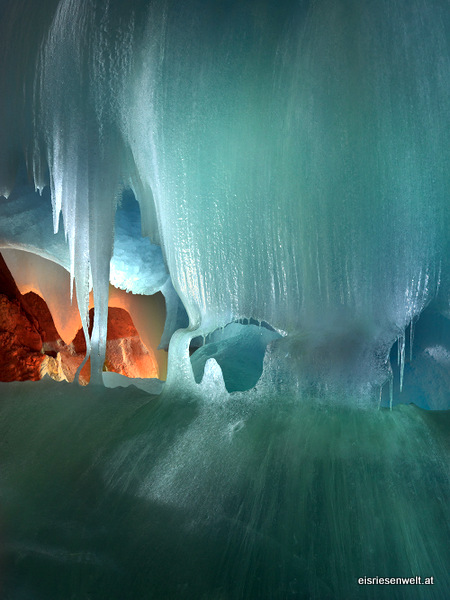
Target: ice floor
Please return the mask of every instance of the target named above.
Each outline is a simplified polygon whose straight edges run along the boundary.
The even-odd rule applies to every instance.
[[[343,402],[334,405],[314,398],[265,397],[254,391],[214,399],[148,395],[134,387],[110,389],[44,382],[1,384],[0,421],[0,504],[1,596],[4,600],[137,600],[190,599],[194,600],[353,599],[447,599],[450,587],[449,436],[450,412],[425,411],[412,406],[398,405],[394,410],[353,408]],[[434,577],[434,585],[358,585],[357,579],[361,577]]]

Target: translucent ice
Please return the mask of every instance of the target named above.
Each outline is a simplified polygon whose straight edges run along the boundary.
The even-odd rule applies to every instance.
[[[244,318],[267,322],[277,331],[298,340],[313,333],[322,341],[312,348],[343,348],[339,338],[342,317],[351,332],[360,331],[360,362],[368,383],[379,385],[389,376],[388,351],[437,295],[443,312],[449,307],[449,215],[447,170],[449,151],[450,10],[444,0],[386,0],[362,4],[356,0],[230,2],[222,4],[193,0],[180,4],[174,0],[121,2],[51,1],[37,12],[32,2],[5,0],[1,25],[1,116],[1,190],[10,193],[17,166],[23,158],[36,187],[43,190],[48,171],[55,231],[61,222],[68,242],[68,260],[83,323],[86,328],[90,281],[97,310],[92,339],[94,369],[99,377],[103,362],[110,261],[117,229],[112,279],[121,279],[125,288],[161,285],[166,272],[189,317],[188,330],[173,337],[170,325],[169,378],[192,377],[188,351],[190,339]],[[124,187],[132,189],[141,209],[142,231],[152,244],[126,232],[134,217],[131,212],[115,224],[115,211]],[[329,352],[314,353],[314,371],[328,374]],[[130,239],[135,239],[136,264],[123,262],[124,247],[131,248]],[[350,380],[355,361],[340,368]]]

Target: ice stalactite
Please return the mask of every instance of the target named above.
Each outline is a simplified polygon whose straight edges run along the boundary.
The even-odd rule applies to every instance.
[[[248,2],[216,23],[214,9],[206,8],[200,16],[189,8],[178,12],[169,1],[159,13],[153,4],[136,56],[135,70],[127,88],[127,136],[138,167],[153,191],[165,257],[175,285],[194,325],[207,332],[244,316],[266,321],[290,335],[307,332],[304,341],[318,347],[317,362],[327,355],[319,347],[343,347],[336,341],[344,321],[349,335],[346,344],[359,335],[366,349],[362,369],[368,372],[376,354],[386,354],[398,335],[435,295],[439,257],[446,219],[444,162],[446,139],[439,116],[448,102],[444,81],[448,78],[448,41],[444,27],[436,33],[435,10],[446,20],[448,16],[440,3],[428,3],[426,10],[416,2],[405,20],[403,2],[396,2],[385,19],[386,3],[362,9],[355,4],[317,2],[307,10],[300,4],[290,15],[289,26],[284,20],[293,8],[284,5],[268,29],[269,4],[252,19]]]
[[[150,238],[164,277],[166,272],[189,317],[189,328],[171,339],[169,374],[190,373],[188,336],[206,335],[239,319],[265,321],[284,336],[301,372],[316,372],[319,379],[333,378],[340,351],[355,343],[345,370],[347,376],[380,384],[388,375],[385,365],[391,345],[436,297],[441,279],[448,290],[445,256],[450,219],[447,199],[449,130],[443,125],[450,110],[447,90],[450,77],[449,9],[442,0],[384,0],[370,4],[325,0],[314,2],[229,2],[226,7],[198,0],[182,3],[170,0],[101,3],[70,0],[50,2],[39,16],[26,0],[18,7],[6,1],[3,42],[3,81],[11,96],[2,101],[2,189],[8,190],[17,154],[23,152],[38,189],[43,189],[48,165],[55,231],[62,217],[83,325],[87,327],[87,298],[91,280],[97,309],[91,343],[93,368],[98,375],[103,360],[109,273],[117,199],[123,188],[131,187],[140,206],[144,234]],[[27,11],[36,17],[36,32],[24,27],[25,36],[14,40],[14,22]],[[14,136],[8,120],[20,113],[21,126]],[[14,80],[12,63],[23,80]]]
[[[43,140],[49,167],[55,232],[58,228],[60,212],[63,217],[66,238],[69,246],[71,276],[76,282],[76,293],[86,339],[89,340],[88,330],[89,289],[92,282],[96,310],[92,334],[87,346],[87,354],[91,360],[92,381],[100,383],[105,353],[109,280],[109,267],[113,245],[115,209],[121,178],[114,98],[126,67],[127,31],[122,31],[118,39],[109,24],[109,3],[101,7],[89,3],[64,0],[58,4],[50,27],[44,38],[40,49],[35,86],[35,101],[36,121],[40,123],[40,129],[34,133],[36,141]],[[41,159],[38,148],[34,155]]]

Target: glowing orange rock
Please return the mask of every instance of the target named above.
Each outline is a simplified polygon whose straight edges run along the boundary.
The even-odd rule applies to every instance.
[[[17,300],[11,300],[4,294],[0,294],[0,381],[40,380],[40,368],[45,356],[41,353],[42,345],[42,340],[37,330],[27,317]]]
[[[37,380],[46,374],[55,379],[73,381],[76,373],[85,356],[86,346],[83,330],[79,330],[70,344],[65,343],[58,332],[46,301],[39,295],[33,292],[21,294],[8,268],[0,253],[0,381]],[[158,363],[153,350],[143,343],[128,311],[123,308],[110,307],[108,313],[108,332],[106,352],[105,369],[133,378],[156,378],[159,374]],[[89,381],[90,366],[88,360],[80,373],[80,383],[85,384]],[[92,329],[94,309],[90,308],[90,333]]]
[[[154,354],[143,344],[128,312],[122,308],[110,307],[108,313],[108,330],[106,350],[105,370],[115,372],[133,378],[158,378],[158,365]],[[71,345],[77,356],[85,356],[86,346],[83,331],[79,330]],[[89,379],[89,367],[87,363],[81,372],[82,383]],[[94,309],[90,309],[90,332],[92,328]]]

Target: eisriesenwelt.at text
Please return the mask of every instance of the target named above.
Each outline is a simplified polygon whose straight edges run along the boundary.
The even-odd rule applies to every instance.
[[[406,577],[381,577],[377,576],[375,577],[364,577],[358,578],[358,584],[363,585],[434,585],[434,576],[423,578],[419,576],[404,578]]]

